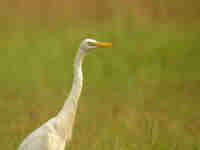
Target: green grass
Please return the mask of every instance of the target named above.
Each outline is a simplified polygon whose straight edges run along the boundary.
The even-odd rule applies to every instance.
[[[95,52],[88,55],[85,60],[83,68],[84,74],[84,86],[76,119],[72,142],[70,146],[72,150],[97,149],[112,150],[110,149],[122,150],[195,150],[200,149],[200,124],[199,120],[200,114],[200,92],[200,70],[198,65],[200,65],[200,30],[196,27],[177,25],[141,25],[132,24],[128,26],[115,20],[112,24],[90,25],[72,27],[70,26],[57,29],[35,28],[23,26],[9,27],[8,31],[1,33],[0,56],[0,140],[1,149],[11,150],[16,148],[26,135],[56,114],[62,106],[67,95],[71,87],[72,77],[72,65],[75,54],[80,42],[83,38],[85,32],[95,32],[95,39],[103,41],[109,41],[113,42],[113,48],[109,49],[99,49]]]

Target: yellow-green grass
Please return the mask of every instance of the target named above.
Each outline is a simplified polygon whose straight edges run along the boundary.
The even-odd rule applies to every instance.
[[[73,150],[103,149],[108,150],[112,149],[127,150],[166,150],[170,149],[179,150],[187,150],[191,149],[196,150],[200,148],[200,120],[199,122],[200,114],[200,79],[200,33],[198,28],[187,27],[180,25],[145,25],[141,26],[133,23],[123,24],[117,21],[112,21],[114,23],[101,25],[92,24],[79,27],[68,26],[59,28],[51,29],[44,27],[37,28],[26,26],[9,27],[6,32],[2,32],[0,44],[0,134],[0,141],[1,149],[11,150],[16,148],[24,138],[28,134],[57,113],[62,106],[71,87],[72,78],[73,60],[80,42],[85,36],[85,32],[96,33],[92,36],[97,40],[113,42],[113,48],[109,49],[98,49],[86,57],[83,67],[84,75],[84,86],[76,119],[73,137],[70,147]]]

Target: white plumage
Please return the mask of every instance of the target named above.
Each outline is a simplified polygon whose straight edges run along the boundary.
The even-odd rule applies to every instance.
[[[83,76],[82,73],[82,65],[83,59],[87,52],[91,49],[98,47],[110,47],[113,45],[110,43],[97,42],[96,40],[91,39],[87,39],[82,42],[75,58],[74,65],[74,77],[71,91],[70,92],[69,96],[60,112],[53,118],[52,118],[41,126],[41,127],[32,132],[29,136],[26,137],[17,150],[64,150],[66,143],[66,142],[71,141],[70,140],[72,136],[72,131],[79,99],[81,93]]]

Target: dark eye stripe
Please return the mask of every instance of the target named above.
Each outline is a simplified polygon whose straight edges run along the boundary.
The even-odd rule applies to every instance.
[[[91,46],[96,46],[96,44],[92,42],[88,42],[88,45]]]

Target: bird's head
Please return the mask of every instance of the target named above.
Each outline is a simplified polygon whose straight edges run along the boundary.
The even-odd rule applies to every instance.
[[[80,46],[81,50],[85,51],[89,51],[91,48],[91,50],[97,48],[101,48],[112,47],[112,43],[106,42],[100,42],[93,39],[87,39],[83,40],[83,41]]]

